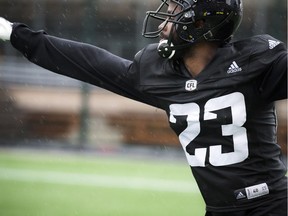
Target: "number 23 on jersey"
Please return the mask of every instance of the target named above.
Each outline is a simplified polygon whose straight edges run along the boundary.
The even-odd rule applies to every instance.
[[[226,95],[208,100],[204,106],[204,114],[203,121],[211,120],[221,118],[215,111],[227,108],[231,108],[231,114],[232,124],[220,125],[222,133],[222,137],[227,136],[232,136],[232,144],[235,151],[227,153],[222,153],[222,147],[221,143],[209,147],[197,148],[196,147],[194,155],[189,154],[186,150],[186,148],[189,144],[193,146],[193,142],[200,134],[200,114],[201,110],[199,105],[195,103],[179,104],[170,104],[170,116],[169,121],[172,123],[177,123],[177,117],[186,116],[187,126],[179,135],[180,142],[185,152],[189,165],[193,167],[204,167],[206,161],[214,166],[225,166],[235,164],[243,161],[248,158],[248,145],[247,132],[245,127],[243,127],[246,121],[246,110],[244,94],[237,92]],[[207,153],[209,150],[209,158],[206,160]]]

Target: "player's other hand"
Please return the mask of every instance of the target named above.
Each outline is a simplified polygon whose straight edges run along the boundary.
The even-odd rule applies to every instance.
[[[6,41],[6,40],[10,40],[10,38],[12,31],[12,23],[11,23],[7,20],[1,17],[0,18],[0,39]]]

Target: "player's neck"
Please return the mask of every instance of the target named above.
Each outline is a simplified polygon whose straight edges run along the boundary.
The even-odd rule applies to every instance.
[[[187,52],[184,56],[183,59],[185,65],[187,69],[193,77],[197,76],[209,63],[214,57],[219,45],[215,43],[202,42],[204,43],[199,43],[195,45],[189,50]]]

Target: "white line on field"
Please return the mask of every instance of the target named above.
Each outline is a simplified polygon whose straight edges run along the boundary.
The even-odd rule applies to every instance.
[[[144,178],[125,176],[113,176],[93,174],[73,173],[67,173],[52,171],[34,170],[26,169],[6,168],[0,167],[0,179],[5,180],[11,180],[33,182],[40,182],[49,183],[70,185],[91,186],[115,188],[147,190],[169,192],[192,193],[199,193],[196,183],[192,181],[170,180],[158,179]]]

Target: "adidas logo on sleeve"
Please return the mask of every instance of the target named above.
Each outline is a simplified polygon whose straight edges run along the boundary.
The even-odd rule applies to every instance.
[[[269,49],[273,49],[281,43],[278,41],[272,40],[268,40],[269,44]]]
[[[227,72],[229,74],[236,73],[237,72],[241,72],[242,70],[242,68],[238,66],[238,65],[234,60],[233,62],[230,66]]]

